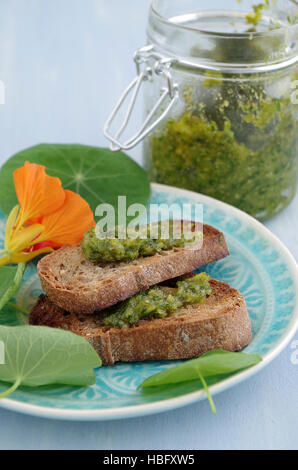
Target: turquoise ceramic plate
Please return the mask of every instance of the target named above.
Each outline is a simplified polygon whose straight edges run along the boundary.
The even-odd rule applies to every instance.
[[[226,234],[231,256],[205,268],[215,278],[225,281],[242,292],[246,300],[253,327],[253,339],[246,351],[260,354],[264,361],[257,366],[210,387],[213,395],[230,387],[249,377],[267,365],[287,344],[296,331],[298,320],[298,277],[297,266],[292,256],[279,240],[261,224],[241,211],[213,199],[195,193],[160,185],[152,185],[152,203],[204,203],[204,222],[215,226]],[[205,398],[205,393],[192,383],[159,392],[154,395],[147,396],[136,390],[138,384],[151,375],[172,366],[174,362],[151,362],[147,363],[121,364],[111,367],[104,367],[96,371],[97,384],[89,388],[55,387],[44,387],[37,389],[21,388],[9,398],[0,401],[0,406],[16,411],[49,418],[77,420],[106,420],[145,415],[164,411],[183,406]],[[40,293],[40,286],[36,271],[35,265],[31,264],[27,270],[24,282],[15,300],[29,310]],[[1,322],[10,325],[26,323],[26,317],[11,311],[1,315]],[[2,217],[0,229],[4,230],[5,221]]]

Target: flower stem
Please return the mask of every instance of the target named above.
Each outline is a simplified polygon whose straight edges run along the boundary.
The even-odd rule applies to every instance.
[[[28,311],[24,308],[18,305],[11,302],[8,302],[5,304],[19,311],[27,316],[29,316],[29,311]]]
[[[6,397],[12,393],[18,388],[21,383],[21,378],[17,378],[15,382],[9,389],[5,391],[0,394],[0,399]]]
[[[17,269],[13,282],[6,291],[0,299],[0,312],[4,306],[15,293],[16,293],[20,286],[23,278],[26,267],[26,263],[22,262],[24,263],[19,263]]]
[[[216,408],[212,398],[207,384],[203,376],[199,370],[198,371],[199,377],[202,383],[208,398],[211,409],[214,415],[215,413],[216,415]]]

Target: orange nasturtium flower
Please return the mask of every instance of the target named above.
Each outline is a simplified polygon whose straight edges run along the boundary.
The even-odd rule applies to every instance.
[[[60,179],[46,174],[44,166],[27,162],[24,166],[14,171],[14,183],[19,205],[15,206],[8,217],[5,233],[5,249],[0,252],[0,266],[12,263],[26,262],[43,253],[49,252],[64,245],[73,245],[80,242],[85,232],[95,225],[93,214],[87,202],[79,195],[71,191],[63,189]]]

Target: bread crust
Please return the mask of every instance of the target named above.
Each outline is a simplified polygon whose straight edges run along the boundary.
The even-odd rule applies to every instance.
[[[203,229],[204,237],[202,246],[198,249],[178,248],[152,256],[140,258],[128,263],[109,263],[104,265],[92,263],[84,257],[80,245],[69,247],[64,247],[42,258],[38,264],[38,273],[42,286],[50,300],[62,308],[70,312],[83,313],[87,315],[106,308],[126,299],[141,291],[161,282],[181,275],[227,256],[229,252],[223,233],[208,225],[204,225]],[[195,224],[194,228],[201,228],[201,224]]]
[[[101,326],[100,313],[89,316],[67,312],[54,304],[46,296],[41,295],[31,311],[29,321],[31,325],[41,325],[65,329],[69,330],[86,338],[94,348],[101,358],[104,365],[112,365],[116,362],[129,362],[153,360],[168,360],[194,358],[208,351],[216,349],[224,349],[230,351],[239,351],[251,342],[252,334],[251,325],[244,298],[239,292],[223,282],[211,280],[213,294],[202,304],[189,306],[182,308],[176,313],[164,319],[142,320],[135,326],[128,329],[110,328]]]

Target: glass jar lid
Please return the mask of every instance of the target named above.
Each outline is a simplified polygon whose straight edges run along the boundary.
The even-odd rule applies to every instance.
[[[242,73],[271,70],[290,65],[298,60],[298,4],[296,0],[259,0],[260,3],[249,0],[229,0],[229,9],[222,9],[223,0],[212,0],[212,10],[205,0],[153,0],[150,11],[147,34],[149,43],[153,45],[163,56],[180,59],[191,66],[197,66],[213,70],[226,69],[227,72],[242,69],[237,73]]]

